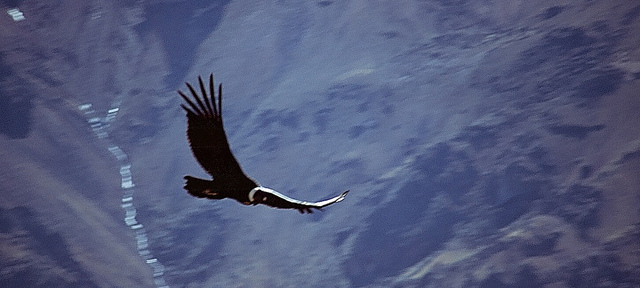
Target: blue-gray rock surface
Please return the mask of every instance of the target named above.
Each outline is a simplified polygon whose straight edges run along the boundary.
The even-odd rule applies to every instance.
[[[640,105],[640,5],[632,1],[250,1],[59,1],[0,1],[0,169],[0,286],[5,287],[288,287],[637,287],[640,283]],[[230,200],[211,201],[190,197],[183,189],[183,175],[206,176],[190,153],[185,135],[186,122],[176,90],[210,72],[224,85],[224,120],[231,148],[246,172],[262,184],[298,199],[321,200],[350,188],[347,199],[311,216],[259,206],[242,206]]]

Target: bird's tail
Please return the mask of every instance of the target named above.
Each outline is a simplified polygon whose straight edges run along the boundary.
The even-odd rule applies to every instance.
[[[225,196],[220,195],[214,185],[214,181],[210,180],[206,180],[189,176],[185,176],[184,178],[186,181],[184,188],[190,194],[196,197],[204,198],[221,199]]]

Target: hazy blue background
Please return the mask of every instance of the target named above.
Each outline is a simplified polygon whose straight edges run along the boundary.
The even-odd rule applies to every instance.
[[[247,1],[0,1],[0,243],[0,287],[396,287],[638,287],[640,283],[640,28],[640,4],[635,1]],[[302,215],[294,211],[240,205],[232,200],[211,201],[190,197],[182,188],[184,174],[207,177],[191,154],[185,136],[186,122],[176,90],[210,72],[224,85],[224,117],[231,148],[247,173],[263,185],[299,199],[322,200],[350,188],[348,198],[318,214]]]

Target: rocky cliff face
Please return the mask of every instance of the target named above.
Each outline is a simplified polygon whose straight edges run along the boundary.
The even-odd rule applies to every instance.
[[[10,16],[0,17],[0,109],[3,113],[0,195],[0,284],[40,286],[160,286],[163,280],[175,287],[395,286],[400,287],[632,287],[640,283],[639,261],[640,119],[637,115],[640,71],[639,28],[640,5],[585,1],[539,1],[535,3],[453,1],[312,1],[186,3],[177,1],[41,4],[34,1],[4,2],[3,10],[19,6],[26,20],[15,22]],[[174,89],[212,71],[225,88],[225,123],[231,146],[246,172],[264,185],[297,198],[318,200],[351,188],[348,199],[320,213],[300,216],[295,212],[191,198],[181,189],[184,174],[206,176],[191,156],[184,134],[185,122]],[[129,201],[135,206],[135,220],[145,226],[145,237],[124,219]],[[111,149],[114,145],[126,153],[131,174],[125,174]],[[99,132],[87,122],[86,109],[88,102],[99,118]],[[133,191],[121,184],[127,176],[136,185],[132,200],[124,200]],[[162,266],[152,266],[147,249]]]
[[[89,104],[102,116],[121,99],[130,99],[142,95],[156,97],[164,72],[156,69],[164,61],[159,53],[145,53],[159,47],[159,42],[137,37],[131,27],[141,19],[135,15],[136,8],[96,2],[91,4],[80,1],[53,2],[25,1],[1,3],[3,13],[0,19],[1,56],[0,103],[2,114],[0,143],[1,191],[0,218],[2,229],[0,287],[91,287],[149,287],[153,285],[150,269],[138,256],[131,231],[123,223],[118,168],[103,139],[97,138],[81,108]],[[4,11],[17,7],[25,19],[17,22]],[[95,119],[92,125],[101,122]]]

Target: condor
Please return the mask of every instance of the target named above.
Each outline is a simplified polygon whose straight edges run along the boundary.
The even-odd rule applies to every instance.
[[[201,198],[217,199],[230,198],[246,205],[253,205],[262,204],[281,209],[296,209],[301,213],[313,213],[312,209],[320,210],[324,207],[342,201],[350,190],[348,190],[333,198],[317,202],[309,202],[293,199],[269,188],[263,187],[244,173],[231,151],[223,125],[222,114],[222,85],[218,85],[218,101],[215,100],[213,73],[209,78],[209,96],[201,77],[198,78],[202,99],[190,84],[186,84],[192,95],[192,100],[179,90],[178,92],[188,105],[180,104],[186,112],[188,126],[187,131],[187,137],[192,151],[196,159],[206,172],[212,176],[212,180],[201,179],[190,176],[185,176],[186,183],[184,189],[193,196]]]

